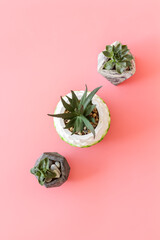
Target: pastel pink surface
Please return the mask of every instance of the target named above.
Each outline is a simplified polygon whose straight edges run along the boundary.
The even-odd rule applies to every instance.
[[[159,145],[160,127],[160,84],[159,63],[160,49],[159,12],[160,4],[159,0],[147,1],[130,0],[114,1],[105,0],[93,1],[27,0],[0,0],[0,71],[1,91],[0,98],[1,120],[0,140],[1,152],[1,190],[0,209],[1,217],[0,224],[1,228],[0,239],[6,240],[51,239],[69,239],[146,240],[160,240],[160,190],[160,149]],[[48,117],[46,113],[52,113],[61,95],[65,95],[71,90],[83,90],[86,82],[90,91],[103,84],[103,88],[98,93],[106,102],[111,112],[111,127],[107,135],[102,142],[90,148],[84,149],[75,148],[62,141],[54,129],[52,119]],[[117,39],[128,46],[135,57],[137,70],[134,76],[119,86],[113,86],[97,72],[97,56],[104,48],[106,44],[110,44]],[[65,156],[71,167],[70,179],[60,188],[46,189],[38,184],[34,176],[29,172],[35,161],[45,151],[56,151]]]

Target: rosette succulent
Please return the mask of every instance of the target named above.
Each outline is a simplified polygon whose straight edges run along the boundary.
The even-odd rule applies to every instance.
[[[105,52],[104,50],[103,53],[108,59],[108,61],[106,61],[104,65],[104,69],[108,70],[112,70],[114,69],[120,74],[127,70],[129,70],[132,64],[131,63],[131,59],[132,61],[133,57],[130,53],[129,49],[128,49],[127,45],[123,45],[120,43],[119,42],[117,46],[113,45],[108,45],[107,44]]]
[[[81,98],[79,100],[74,91],[71,91],[71,97],[66,96],[68,100],[68,104],[61,96],[61,101],[65,109],[65,111],[64,113],[56,114],[48,114],[48,115],[53,117],[65,119],[69,120],[67,124],[65,125],[65,129],[70,129],[72,126],[73,128],[72,135],[78,132],[82,132],[84,128],[85,127],[91,131],[95,138],[95,132],[94,128],[91,123],[95,123],[95,119],[90,115],[93,110],[96,106],[92,103],[92,98],[101,87],[101,86],[95,89],[87,95],[87,85],[86,88]]]
[[[56,170],[51,170],[49,164],[49,159],[47,158],[45,158],[41,160],[38,165],[35,166],[29,171],[38,178],[38,183],[39,181],[40,185],[44,185],[44,183],[51,179],[57,178],[57,174]]]

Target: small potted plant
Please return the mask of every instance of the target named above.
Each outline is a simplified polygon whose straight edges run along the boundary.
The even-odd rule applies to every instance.
[[[80,147],[88,147],[93,145],[101,141],[107,133],[110,126],[110,115],[108,107],[100,97],[95,94],[101,87],[96,88],[92,92],[88,92],[87,85],[85,91],[72,91],[64,97],[59,101],[54,114],[47,114],[50,116],[54,117],[54,124],[57,131],[59,135],[62,139],[68,143],[73,146]]]
[[[61,185],[67,180],[69,175],[70,169],[69,165],[66,159],[61,155],[55,152],[45,152],[40,156],[36,162],[34,167],[29,171],[36,176],[40,185],[43,185],[48,188],[53,187],[57,187]]]
[[[135,66],[135,61],[133,56],[126,45],[123,45],[119,42],[117,41],[112,44],[106,46],[106,50],[101,52],[98,56],[98,72],[112,83],[112,84],[117,85],[125,80],[129,78],[134,74],[136,69]]]

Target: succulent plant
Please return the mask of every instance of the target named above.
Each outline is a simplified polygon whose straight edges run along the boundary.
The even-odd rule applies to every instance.
[[[96,106],[93,104],[92,103],[92,98],[101,87],[101,86],[95,89],[92,92],[91,91],[87,97],[87,85],[86,88],[82,97],[80,98],[82,99],[78,99],[74,91],[71,91],[71,98],[67,96],[66,96],[68,100],[69,103],[67,103],[61,96],[61,101],[63,105],[67,112],[65,112],[61,114],[48,114],[49,116],[56,117],[69,120],[70,121],[66,124],[65,129],[69,129],[73,126],[73,130],[72,135],[78,132],[82,132],[84,128],[85,127],[91,131],[95,138],[95,132],[94,128],[90,122],[95,123],[95,119],[94,118],[90,116],[90,114]]]
[[[131,67],[131,61],[133,58],[133,56],[129,53],[129,49],[128,49],[127,45],[123,45],[120,43],[116,46],[112,45],[108,45],[107,44],[106,49],[103,53],[108,59],[108,60],[104,65],[104,69],[108,70],[112,70],[114,69],[119,73],[121,74],[122,73],[126,70]]]
[[[50,179],[56,178],[56,172],[53,170],[54,171],[50,170],[49,165],[49,159],[47,158],[45,158],[41,160],[38,165],[37,165],[30,170],[31,173],[35,175],[38,179],[38,182],[42,185],[44,185],[45,181],[49,180]]]

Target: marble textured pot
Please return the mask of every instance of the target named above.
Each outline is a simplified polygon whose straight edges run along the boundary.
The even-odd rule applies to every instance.
[[[135,59],[134,58],[131,62],[131,69],[129,70],[124,71],[122,74],[119,73],[115,70],[108,70],[104,69],[104,64],[107,62],[108,58],[101,52],[98,56],[98,65],[97,69],[99,73],[112,83],[112,84],[117,85],[121,83],[132,76],[135,73],[136,69],[135,63]],[[117,46],[120,42],[117,41],[110,45],[114,45]]]
[[[101,141],[107,133],[109,129],[110,125],[110,113],[108,108],[104,101],[97,95],[94,95],[93,100],[92,98],[92,103],[95,104],[99,114],[99,121],[97,126],[95,129],[95,139],[92,133],[89,133],[85,135],[79,135],[75,134],[71,135],[72,134],[68,129],[64,129],[65,125],[64,121],[62,118],[58,118],[54,117],[54,124],[57,131],[62,140],[66,141],[68,143],[73,146],[78,147],[84,148],[85,147],[89,147]],[[64,113],[65,109],[61,101],[60,100],[56,107],[55,114]],[[79,100],[82,96],[84,92],[84,91],[74,91]],[[67,98],[68,97],[64,96],[64,100],[68,103],[69,103]],[[71,97],[71,93],[70,93],[66,95],[70,97]],[[89,94],[89,93],[90,92],[86,93]]]
[[[59,162],[60,164],[60,168],[61,174],[60,178],[53,179],[53,180],[49,182],[45,182],[44,185],[46,188],[55,187],[61,186],[68,178],[70,170],[70,167],[67,161],[63,156],[56,152],[44,152],[37,160],[35,164],[36,167],[42,159],[43,160],[44,158],[48,158],[50,163],[50,166],[56,162]]]

